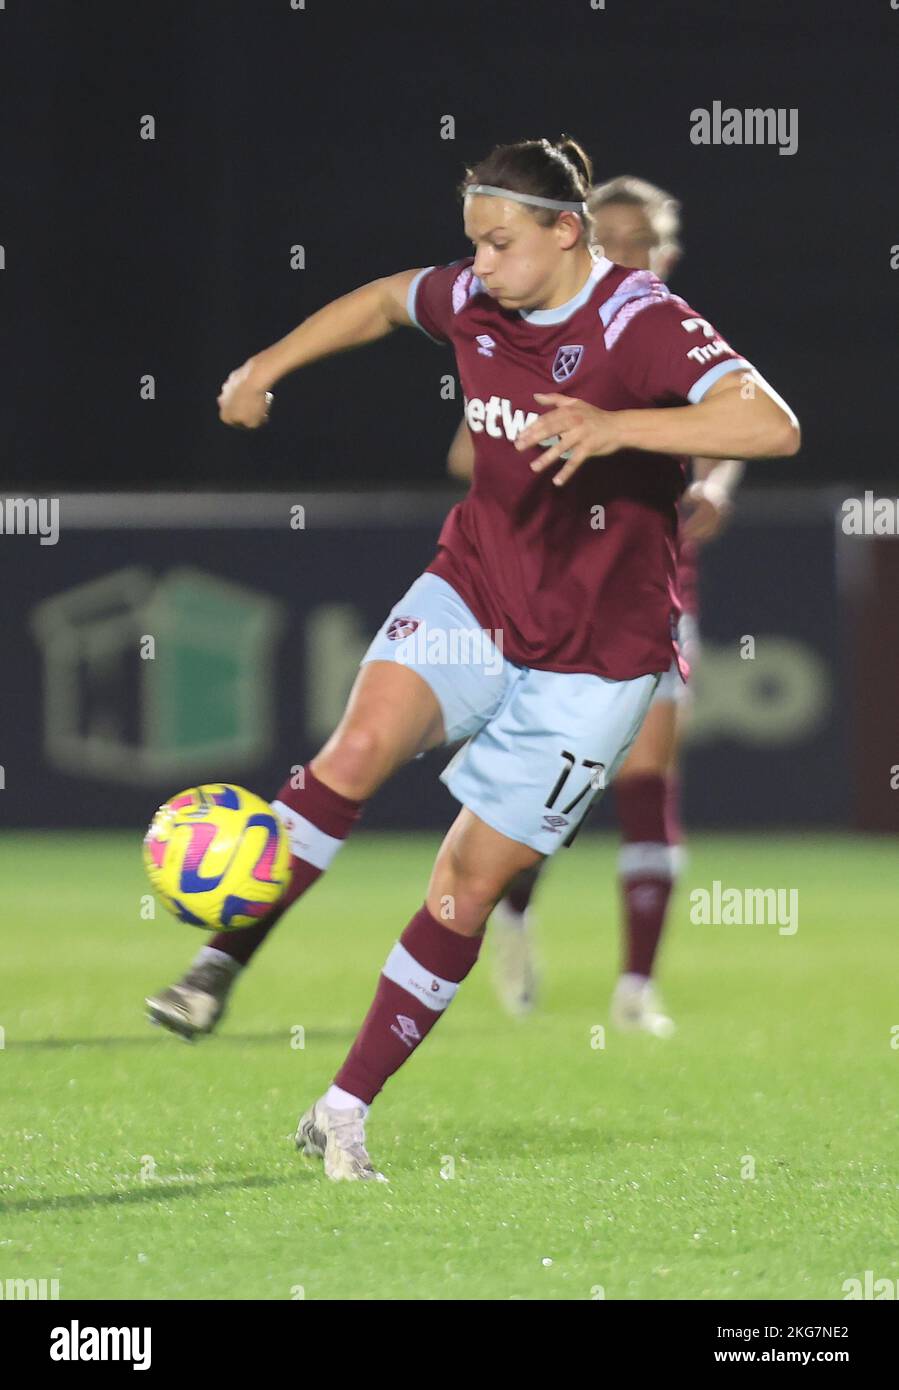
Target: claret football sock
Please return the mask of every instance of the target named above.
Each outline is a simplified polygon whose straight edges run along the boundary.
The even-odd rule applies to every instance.
[[[616,784],[616,805],[623,838],[618,861],[624,916],[622,972],[645,977],[651,976],[672,891],[682,858],[677,810],[677,784],[675,779],[652,773],[619,780]]]
[[[393,1073],[397,1071],[434,1027],[477,960],[484,934],[466,938],[441,923],[423,906],[410,922],[388,956],[380,976],[375,997],[350,1052],[334,1080],[334,1085],[369,1105]]]
[[[307,765],[302,770],[301,787],[294,787],[292,778],[284,784],[271,803],[284,825],[289,838],[291,851],[291,877],[286,891],[271,912],[256,925],[217,933],[211,940],[210,947],[230,957],[242,966],[246,964],[290,906],[320,878],[360,817],[362,804],[341,795],[321,782]]]

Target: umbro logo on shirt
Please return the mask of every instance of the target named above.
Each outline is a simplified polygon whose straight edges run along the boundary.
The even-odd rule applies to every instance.
[[[495,342],[488,334],[480,334],[475,337],[478,344],[478,353],[489,357],[493,357],[493,351],[496,346]]]

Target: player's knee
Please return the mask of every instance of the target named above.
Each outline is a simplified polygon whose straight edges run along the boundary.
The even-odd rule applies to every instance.
[[[355,724],[337,731],[316,761],[333,777],[354,790],[348,794],[361,796],[373,793],[391,769],[386,737],[373,724]]]
[[[502,895],[506,885],[501,874],[487,866],[470,862],[464,851],[458,847],[451,847],[448,854],[446,867],[455,897],[471,911],[477,913],[483,909],[485,918]]]

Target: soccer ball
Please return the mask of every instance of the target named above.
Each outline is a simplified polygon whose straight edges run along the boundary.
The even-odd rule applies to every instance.
[[[288,884],[290,868],[290,847],[283,824],[268,803],[242,787],[226,784],[210,784],[189,789],[165,802],[154,816],[143,842],[144,863],[152,886],[164,905],[181,921],[210,930],[230,930],[252,925],[269,912]]]

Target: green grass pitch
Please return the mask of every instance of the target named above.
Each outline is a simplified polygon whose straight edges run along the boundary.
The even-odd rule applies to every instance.
[[[396,837],[361,832],[273,935],[239,985],[221,1034],[190,1046],[143,1021],[142,996],[179,975],[204,936],[164,914],[143,920],[140,835],[7,834],[0,849],[0,879],[7,887],[0,1014],[0,1278],[56,1278],[62,1298],[232,1299],[841,1299],[846,1278],[899,1278],[899,1172],[894,1120],[899,1054],[895,845],[845,836],[696,836],[675,905],[660,972],[665,999],[680,1027],[671,1041],[600,1033],[617,967],[616,841],[586,834],[549,867],[538,903],[545,982],[544,1008],[523,1023],[503,1016],[491,992],[489,949],[436,1030],[375,1103],[368,1128],[370,1151],[390,1184],[332,1184],[292,1146],[297,1115],[327,1086],[354,1036],[390,945],[422,901],[437,836]],[[716,879],[731,887],[797,887],[800,928],[791,937],[770,926],[693,925],[688,892]]]

